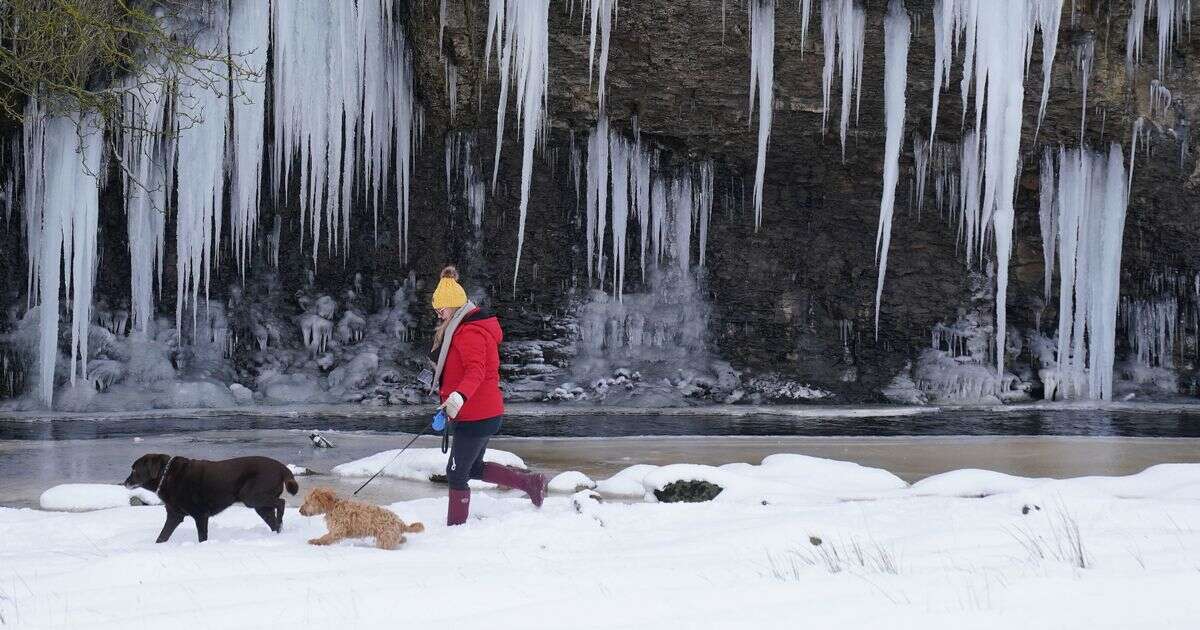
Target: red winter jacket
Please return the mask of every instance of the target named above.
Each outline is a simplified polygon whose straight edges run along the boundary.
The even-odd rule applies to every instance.
[[[443,369],[439,391],[440,399],[444,402],[450,394],[457,390],[466,400],[455,421],[466,422],[484,420],[502,415],[504,411],[503,397],[499,387],[499,347],[504,335],[496,317],[478,308],[462,320],[450,341],[450,349]]]

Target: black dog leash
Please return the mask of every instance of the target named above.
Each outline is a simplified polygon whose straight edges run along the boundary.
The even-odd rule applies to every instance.
[[[384,471],[390,465],[419,438],[426,434],[431,425],[427,425],[407,444],[383,467],[365,482],[354,492],[352,496],[355,496],[372,481]]]

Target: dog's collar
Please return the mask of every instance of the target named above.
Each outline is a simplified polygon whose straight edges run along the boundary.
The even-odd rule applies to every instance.
[[[162,500],[161,492],[164,486],[171,465],[176,457],[171,455],[160,476],[158,485],[154,493]]]

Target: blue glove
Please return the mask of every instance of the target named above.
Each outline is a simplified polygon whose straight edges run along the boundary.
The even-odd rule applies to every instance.
[[[441,431],[445,429],[447,418],[446,414],[443,410],[439,409],[432,420],[432,428],[436,431]]]

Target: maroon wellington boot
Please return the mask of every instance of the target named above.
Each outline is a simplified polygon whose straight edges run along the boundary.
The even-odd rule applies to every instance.
[[[485,463],[480,477],[483,481],[523,491],[527,494],[534,505],[540,508],[543,502],[546,488],[546,478],[540,474],[524,472],[494,463]]]
[[[450,526],[460,525],[466,522],[469,514],[470,494],[470,490],[460,490],[450,489],[447,516],[447,525]]]

